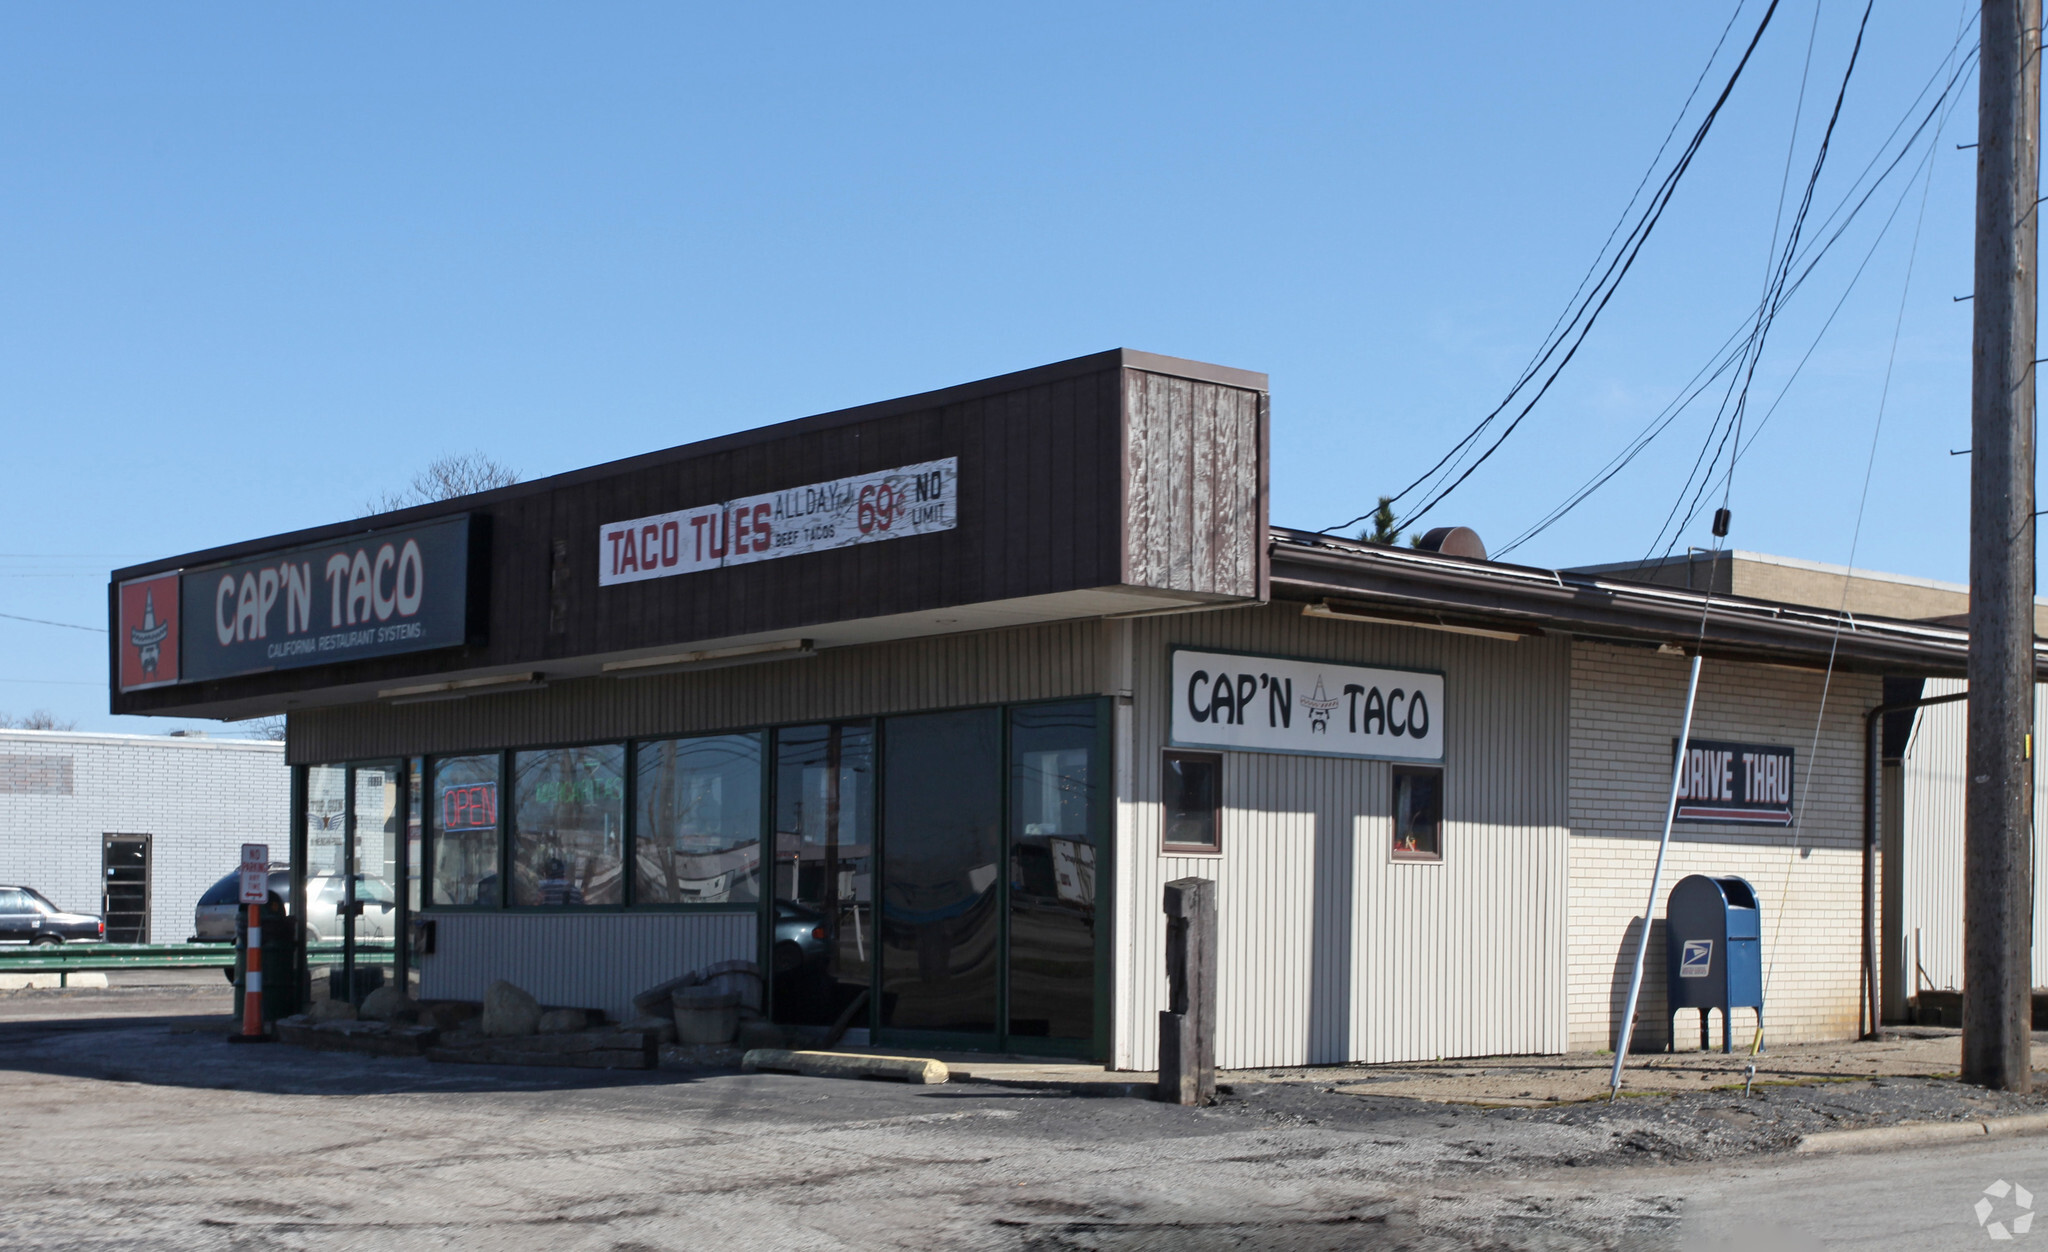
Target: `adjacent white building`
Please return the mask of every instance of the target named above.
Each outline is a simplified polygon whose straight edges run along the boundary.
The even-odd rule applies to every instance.
[[[236,867],[243,842],[267,842],[276,861],[286,861],[289,847],[289,776],[282,743],[249,740],[40,731],[0,731],[0,883],[30,885],[63,909],[106,916],[111,941],[171,943],[191,937],[194,905],[205,888]]]

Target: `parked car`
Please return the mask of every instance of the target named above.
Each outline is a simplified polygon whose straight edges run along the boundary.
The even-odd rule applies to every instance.
[[[222,877],[202,894],[195,908],[194,941],[234,943],[237,933],[237,919],[246,909],[239,903],[240,875],[239,870]],[[290,898],[290,875],[288,870],[273,868],[269,872],[268,890],[287,902]]]
[[[102,917],[67,912],[57,907],[39,892],[27,886],[0,885],[0,943],[45,946],[71,942],[95,942],[105,940],[105,923]]]
[[[239,904],[239,871],[224,876],[204,893],[195,909],[195,940],[203,942],[234,942],[238,915],[245,907]],[[307,876],[307,942],[337,939],[344,934],[340,909],[345,893],[344,877],[336,874],[317,874]],[[376,876],[356,875],[356,895],[361,908],[354,931],[358,938],[390,938],[395,936],[396,897],[388,883]],[[271,869],[268,889],[284,901],[289,914],[290,880],[289,870]]]

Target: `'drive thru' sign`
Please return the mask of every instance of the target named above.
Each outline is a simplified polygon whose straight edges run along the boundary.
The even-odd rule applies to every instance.
[[[954,529],[958,522],[958,458],[944,459],[602,525],[599,538],[600,585],[608,586]]]
[[[1177,649],[1172,656],[1172,742],[1179,746],[1433,762],[1443,759],[1444,680],[1442,674],[1260,656]]]
[[[1794,816],[1794,753],[1792,747],[1690,739],[1680,770],[1678,800],[1675,821],[1691,823],[1790,826]]]

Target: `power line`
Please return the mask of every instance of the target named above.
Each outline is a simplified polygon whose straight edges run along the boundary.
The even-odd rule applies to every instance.
[[[1405,526],[1419,520],[1457,489],[1506,442],[1555,382],[1578,351],[1645,246],[1682,179],[1734,89],[1776,11],[1778,0],[1772,0],[1757,30],[1722,91],[1684,151],[1653,196],[1652,201],[1625,244],[1627,258],[1618,255],[1609,267],[1609,277],[1603,276],[1604,291],[1580,323],[1570,349],[1564,353],[1532,396],[1489,447],[1446,486],[1437,489],[1422,505],[1401,520]]]
[[[1956,107],[1956,89],[1974,63],[1978,51],[1974,45],[1955,60],[1969,31],[1966,24],[1900,117],[1824,221],[1819,236],[1806,242],[1798,259],[1798,274],[1782,291],[1780,306],[1801,289],[1908,155],[1915,151],[1931,123]],[[1666,407],[1648,421],[1609,462],[1534,524],[1495,551],[1501,557],[1548,530],[1626,468],[1680,416],[1711,384],[1742,360],[1757,319],[1754,313],[1746,321],[1748,333],[1738,326]],[[1846,301],[1911,191],[1909,179],[1836,305],[1755,431],[1745,438],[1737,455],[1743,454],[1768,423]],[[1941,90],[1923,113],[1921,104],[1939,83]],[[1700,470],[1697,462],[1685,481],[1688,490]],[[1900,133],[1918,117],[1917,122],[1901,141]],[[1712,429],[1720,429],[1719,414]]]
[[[1729,80],[1673,167],[1660,182],[1643,214],[1637,219],[1610,260],[1605,242],[1588,273],[1606,267],[1590,291],[1584,278],[1535,357],[1510,388],[1500,403],[1466,434],[1435,465],[1391,498],[1400,501],[1451,464],[1454,471],[1463,466],[1462,458],[1531,383],[1578,328],[1571,347],[1552,369],[1550,377],[1503,434],[1449,486],[1439,491],[1431,489],[1436,497],[1403,522],[1419,517],[1486,460],[1517,425],[1575,353],[1661,217],[1664,208],[1742,74],[1775,13],[1780,0],[1772,0]],[[1700,76],[1704,80],[1728,34],[1725,28]],[[1326,529],[1322,533],[1345,529],[1369,517],[1370,512]],[[1672,125],[1674,131],[1697,93],[1698,82]],[[1642,180],[1646,182],[1669,142],[1669,134]],[[1625,222],[1641,193],[1640,183],[1620,221]],[[1739,2],[1729,25],[1742,10]]]
[[[104,627],[85,626],[37,618],[4,613],[0,613],[0,619],[17,621],[99,633],[107,633]]]

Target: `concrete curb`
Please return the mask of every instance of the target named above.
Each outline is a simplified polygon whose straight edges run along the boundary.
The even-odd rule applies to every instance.
[[[980,1075],[956,1070],[951,1075],[952,1082],[978,1084],[1022,1090],[1029,1090],[1086,1097],[1155,1099],[1158,1088],[1157,1080],[1141,1082],[1081,1081]]]
[[[809,1076],[852,1078],[887,1078],[918,1084],[942,1084],[949,1080],[949,1068],[937,1059],[772,1049],[755,1049],[744,1053],[740,1068],[748,1073],[763,1070],[792,1072]]]
[[[1793,1150],[1800,1154],[1877,1150],[1937,1143],[2048,1133],[2048,1112],[1992,1119],[1950,1122],[1917,1122],[1852,1130],[1820,1132],[1802,1137]]]

